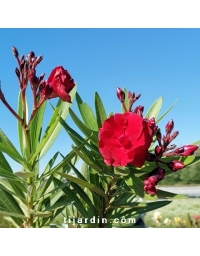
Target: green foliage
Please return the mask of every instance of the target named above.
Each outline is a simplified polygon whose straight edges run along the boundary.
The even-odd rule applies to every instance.
[[[39,228],[48,226],[62,213],[68,221],[68,225],[72,227],[71,220],[75,220],[75,227],[107,228],[116,227],[131,228],[138,227],[132,222],[128,223],[120,220],[137,219],[139,215],[168,205],[174,199],[182,198],[182,196],[160,190],[153,196],[146,194],[143,188],[143,182],[147,174],[157,167],[155,162],[146,162],[140,169],[133,166],[119,167],[107,166],[104,161],[98,149],[98,132],[104,121],[108,118],[102,101],[98,93],[95,93],[94,106],[94,111],[88,104],[84,102],[76,91],[76,86],[70,91],[71,101],[75,98],[81,118],[70,109],[71,103],[58,100],[56,107],[52,107],[52,115],[45,130],[43,122],[46,106],[46,102],[41,105],[39,109],[35,109],[36,101],[29,119],[25,91],[21,88],[18,99],[18,111],[13,115],[17,116],[18,134],[20,153],[1,129],[0,131],[0,214],[14,227],[32,227]],[[40,159],[44,156],[56,139],[62,127],[74,143],[70,152],[65,157],[60,152],[56,152],[48,162],[43,171],[39,170]],[[175,103],[159,117],[163,100],[160,96],[150,107],[146,114],[149,118],[154,117],[158,122],[168,113]],[[192,169],[199,165],[199,156],[190,156],[188,157],[163,157],[161,167],[167,162],[175,159],[183,161],[186,166],[191,166],[190,176],[194,178]],[[5,154],[10,157],[21,165],[21,171],[14,172],[6,159]],[[65,120],[69,113],[80,132],[75,131]],[[124,90],[126,95],[124,105],[128,108],[127,90]],[[79,159],[83,161],[80,169],[76,166]],[[169,178],[172,172],[169,168],[165,168]],[[59,155],[63,159],[56,164]],[[36,94],[35,87],[32,87],[33,95]],[[180,173],[184,179],[184,172]]]
[[[136,219],[139,215],[164,206],[172,201],[156,201],[159,199],[172,199],[184,198],[184,196],[160,190],[159,189],[157,195],[152,196],[145,193],[143,187],[143,181],[147,174],[156,167],[155,162],[146,162],[142,168],[136,168],[132,166],[120,167],[114,168],[105,164],[98,149],[98,137],[97,131],[102,125],[103,121],[107,118],[102,101],[97,93],[95,93],[95,113],[93,113],[92,108],[85,103],[77,93],[76,100],[82,120],[70,109],[69,113],[75,123],[85,137],[83,137],[69,126],[62,118],[60,122],[77,147],[72,147],[75,153],[81,158],[83,162],[81,171],[72,166],[74,173],[74,177],[68,174],[57,173],[65,178],[70,184],[71,190],[77,193],[73,195],[73,200],[72,204],[67,206],[64,214],[65,218],[69,220],[68,225],[71,226],[72,216],[75,220],[74,226],[79,227],[137,227],[132,223],[116,223],[115,220],[128,219]],[[150,117],[158,117],[162,104],[162,96],[151,105],[146,115]],[[177,159],[183,161],[185,165],[189,165],[196,160],[193,156],[187,157],[177,157],[163,158],[163,162]],[[97,220],[93,223],[89,222],[86,223],[82,220],[87,217],[89,220],[93,216]],[[173,107],[174,103],[158,120],[165,116],[169,111]],[[167,175],[173,172],[169,169],[167,169]],[[128,102],[124,101],[127,108],[128,108]],[[87,143],[83,144],[86,138],[88,138]],[[127,91],[125,90],[126,96],[127,99]]]

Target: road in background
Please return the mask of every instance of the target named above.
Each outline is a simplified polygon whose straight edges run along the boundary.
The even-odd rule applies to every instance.
[[[157,188],[162,190],[178,194],[186,195],[190,197],[200,197],[200,186],[157,186]]]

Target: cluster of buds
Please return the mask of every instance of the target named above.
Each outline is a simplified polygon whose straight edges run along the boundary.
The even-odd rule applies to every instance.
[[[193,155],[194,153],[198,148],[198,146],[194,145],[186,145],[178,148],[177,149],[175,144],[171,145],[169,144],[178,136],[179,132],[175,130],[172,134],[173,127],[174,129],[174,124],[173,120],[171,120],[166,124],[165,128],[165,132],[166,134],[162,136],[160,130],[158,129],[156,133],[156,139],[158,143],[158,144],[155,148],[154,153],[149,153],[147,157],[147,161],[151,161],[160,162],[160,158],[164,156],[166,157],[173,156],[186,156]],[[174,160],[174,161],[167,163],[162,162],[167,165],[172,171],[176,171],[181,169],[184,168],[184,164],[180,161]]]
[[[121,102],[125,112],[130,111],[128,112],[132,112],[132,105],[140,98],[141,94],[135,95],[135,93],[131,93],[129,90],[128,94],[129,106],[128,111],[125,104],[125,92],[118,87],[117,90],[117,96],[120,101]],[[139,114],[141,117],[144,109],[144,107],[142,106],[138,106],[133,112]]]
[[[25,58],[23,54],[20,58],[18,51],[16,47],[12,47],[12,51],[14,56],[17,60],[18,66],[15,70],[16,75],[19,83],[22,97],[23,103],[25,99],[25,92],[29,82],[31,87],[33,96],[33,108],[30,120],[31,121],[39,108],[45,101],[49,99],[58,97],[67,102],[71,103],[71,98],[69,93],[75,85],[74,81],[71,77],[67,70],[66,70],[61,66],[54,68],[51,73],[47,80],[43,80],[45,75],[45,72],[39,76],[36,75],[36,68],[43,58],[41,55],[36,57],[34,51],[29,52]],[[11,107],[7,102],[0,87],[0,98],[4,104],[20,122],[22,124],[24,124],[24,118],[19,117],[15,111]]]
[[[172,156],[186,156],[193,155],[194,153],[198,148],[198,146],[194,145],[186,145],[182,147],[176,148],[176,144],[170,145],[169,144],[178,136],[179,132],[177,131],[172,132],[174,127],[174,123],[172,119],[166,124],[165,128],[165,132],[166,134],[162,136],[160,130],[158,129],[156,133],[156,137],[158,144],[155,148],[154,153],[149,153],[147,157],[147,161],[153,162],[154,161],[159,166],[159,163],[165,164],[169,169],[175,172],[185,167],[184,163],[180,161],[176,160],[173,160],[169,162],[165,162],[160,160],[163,156],[167,157]],[[148,175],[143,182],[145,191],[150,194],[155,194],[156,192],[155,186],[161,179],[158,177],[156,180],[154,172],[156,169],[155,170]],[[163,173],[163,179],[164,177],[165,170],[159,167],[158,167],[157,170],[161,171],[162,169]]]
[[[132,94],[129,90],[128,95],[128,111],[125,103],[125,96],[126,98],[125,92],[118,87],[116,93],[118,98],[122,104],[123,108],[125,112],[131,112],[140,116],[143,117],[144,106],[139,105],[134,109],[132,111],[132,107],[135,102],[140,98],[141,94],[137,94],[137,95],[133,92]],[[152,132],[152,136],[157,131],[158,127],[155,123],[155,118],[144,118],[144,120],[143,121],[147,123],[149,128]]]
[[[183,162],[177,160],[173,160],[169,162],[165,162],[160,159],[164,156],[166,157],[177,156],[188,156],[193,154],[199,147],[195,145],[187,145],[177,148],[175,144],[170,145],[173,140],[178,136],[179,132],[175,130],[173,133],[174,125],[174,121],[170,120],[165,127],[165,135],[162,136],[161,132],[156,125],[155,118],[144,118],[144,122],[147,123],[149,128],[152,132],[152,136],[155,135],[158,143],[154,150],[154,153],[148,153],[146,160],[150,162],[155,162],[157,167],[151,172],[149,174],[145,179],[143,183],[145,191],[150,194],[155,194],[156,190],[155,186],[156,186],[158,182],[164,178],[165,170],[160,167],[159,163],[166,165],[169,169],[175,172],[185,167]],[[117,87],[117,96],[121,103],[125,112],[129,111],[143,117],[144,106],[137,106],[133,111],[132,108],[133,104],[140,98],[141,94],[135,95],[135,93],[128,92],[128,111],[125,103],[125,99],[126,95],[124,91]]]

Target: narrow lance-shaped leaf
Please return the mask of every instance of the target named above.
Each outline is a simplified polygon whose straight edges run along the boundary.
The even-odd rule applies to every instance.
[[[18,136],[21,152],[23,156],[24,158],[25,156],[25,139],[23,129],[21,124],[18,120]],[[23,111],[22,100],[21,91],[19,92],[18,101],[18,114],[23,120]],[[26,122],[28,119],[28,106],[26,98],[25,97],[26,112],[27,116],[26,114]]]
[[[81,131],[82,132],[84,132],[82,133],[86,135],[84,136],[91,137],[91,141],[95,144],[97,145],[98,144],[98,140],[97,131],[96,133],[94,132],[86,126],[85,125],[76,115],[72,110],[73,109],[69,109],[69,111],[70,115],[74,122]]]
[[[83,120],[86,126],[93,131],[98,131],[98,127],[97,122],[95,116],[92,111],[90,107],[85,103],[82,100],[78,93],[76,95],[76,99],[78,107],[79,110]]]
[[[157,123],[164,118],[167,114],[174,106],[178,100],[179,99],[177,99],[168,110],[164,112],[164,115],[163,113],[161,117],[157,119],[156,123]]]
[[[0,166],[7,171],[12,172],[13,172],[12,169],[9,164],[2,152],[0,150]]]
[[[106,119],[107,118],[105,109],[104,108],[102,101],[98,93],[96,91],[95,93],[95,106],[96,114],[97,122],[99,129],[102,125],[102,124]]]
[[[98,187],[93,184],[90,183],[78,178],[74,177],[70,175],[58,172],[57,172],[59,175],[67,179],[68,180],[73,182],[81,186],[85,187],[94,192],[95,192],[100,195],[106,198],[107,197],[103,190],[102,190]]]
[[[24,164],[24,160],[18,152],[14,146],[4,133],[0,128],[0,151],[2,151],[8,155],[14,160],[23,165]]]
[[[59,119],[57,122],[57,125],[43,148],[41,152],[40,159],[43,155],[47,154],[46,153],[52,145],[57,137],[62,127],[63,126],[59,123]],[[59,115],[65,120],[69,112],[69,109],[71,105],[71,103],[65,102],[61,100],[60,99],[56,107],[57,108],[59,108]],[[74,97],[76,93],[76,90],[77,86],[75,86],[69,93],[69,94],[71,97],[71,101],[73,102]],[[50,127],[54,122],[56,118],[54,115],[53,115],[51,120],[49,124]]]
[[[46,100],[42,105],[37,111],[36,116],[35,114],[34,118],[31,123],[30,128],[29,135],[31,143],[31,148],[32,152],[35,152],[38,145],[40,141],[41,133],[42,133],[43,119],[45,111],[46,105]]]
[[[66,194],[68,198],[72,200],[74,205],[80,213],[84,218],[88,218],[89,217],[87,212],[84,206],[81,202],[80,200],[74,192],[68,187],[64,187],[63,189],[62,187],[62,191]],[[56,182],[58,186],[62,184],[63,183],[59,180],[54,178],[54,182]]]
[[[146,117],[150,118],[154,117],[156,119],[160,111],[162,104],[163,98],[161,97],[157,99],[152,105],[147,112],[145,116]]]

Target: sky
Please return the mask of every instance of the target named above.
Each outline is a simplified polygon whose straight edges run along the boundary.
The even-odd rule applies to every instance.
[[[34,29],[9,29],[0,29],[1,46],[0,51],[0,77],[2,90],[6,99],[15,110],[17,109],[17,102],[19,87],[14,70],[17,64],[11,50],[12,46],[17,47],[20,55],[25,55],[33,50],[37,56],[42,55],[44,60],[38,65],[37,76],[45,72],[45,79],[49,76],[51,70],[60,65],[67,69],[77,84],[77,91],[85,102],[94,110],[94,95],[97,91],[104,104],[107,114],[111,112],[117,113],[121,111],[121,106],[116,96],[116,87],[125,88],[129,91],[142,94],[136,105],[144,105],[144,115],[153,102],[159,97],[163,96],[163,104],[160,114],[164,113],[178,98],[177,103],[167,116],[159,124],[159,128],[164,132],[165,124],[172,118],[175,124],[174,129],[179,131],[179,135],[174,142],[177,146],[190,144],[200,139],[200,119],[198,114],[200,107],[200,29],[181,29],[131,28],[109,28],[95,29],[90,28]],[[17,124],[16,120],[0,101],[0,126],[18,150]],[[52,148],[42,160],[41,167],[43,168],[48,160],[59,150],[65,156],[71,149],[71,141],[66,132],[62,130]],[[49,121],[52,111],[48,103],[47,110],[45,114],[45,125]],[[15,172],[21,167],[13,161],[8,159]],[[69,115],[66,120],[71,127],[75,127]],[[74,100],[72,108],[78,116],[78,111]],[[51,104],[56,104],[57,100],[50,100]],[[29,90],[28,99],[31,100],[31,94]]]

